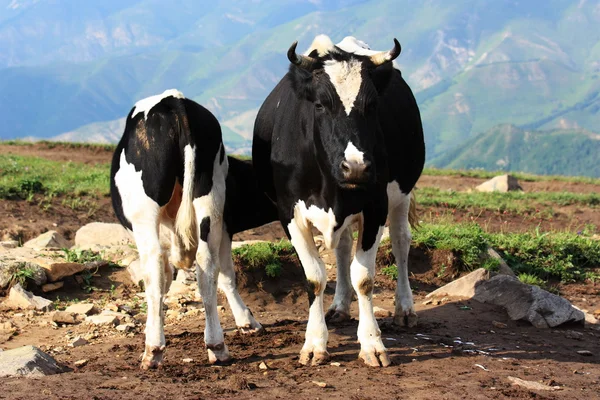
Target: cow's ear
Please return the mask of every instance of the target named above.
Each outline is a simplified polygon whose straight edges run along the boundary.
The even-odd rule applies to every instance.
[[[315,49],[307,56],[317,59],[319,56],[318,51]]]
[[[383,92],[388,85],[390,80],[392,77],[395,70],[391,62],[383,65],[370,70],[371,79],[378,93]]]

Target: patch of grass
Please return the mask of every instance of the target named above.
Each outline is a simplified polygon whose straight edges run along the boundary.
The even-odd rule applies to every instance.
[[[273,278],[280,276],[282,272],[282,265],[280,259],[281,255],[290,253],[294,250],[290,242],[285,240],[276,243],[264,242],[242,246],[232,251],[233,256],[238,258],[240,262],[249,268],[253,269],[258,268],[264,268],[267,276]]]
[[[74,249],[65,249],[67,248],[61,250],[65,253],[65,258],[67,262],[71,262],[83,264],[87,263],[101,260],[101,256],[100,254],[90,250]]]
[[[425,168],[421,174],[431,176],[453,176],[479,178],[486,179],[490,179],[496,176],[507,174],[507,171],[489,171],[481,169],[471,169],[467,170],[461,169],[449,169]],[[600,185],[600,179],[596,178],[588,177],[553,175],[538,175],[519,172],[509,172],[509,174],[517,178],[518,180],[531,182],[536,181],[566,181],[570,182],[594,184]]]
[[[73,142],[51,141],[44,140],[33,142],[29,141],[17,140],[9,140],[7,141],[1,141],[0,144],[4,145],[33,147],[34,146],[41,147],[49,149],[53,149],[57,147],[60,147],[68,149],[90,149],[107,151],[114,151],[116,148],[116,144],[85,143],[77,142]]]
[[[398,270],[396,265],[392,263],[392,265],[385,267],[381,269],[381,273],[387,276],[391,279],[395,281],[397,280],[398,276]]]
[[[33,279],[35,275],[35,271],[30,267],[29,268],[28,263],[23,262],[16,265],[13,273],[11,279],[11,286],[18,283],[24,288],[26,288],[28,279]]]
[[[478,224],[423,224],[421,228],[413,233],[414,245],[433,249],[451,250],[456,254],[466,270],[470,270],[481,267],[493,270],[497,267],[497,262],[481,256],[488,246],[498,250],[511,268],[518,274],[527,274],[536,276],[542,280],[556,279],[565,282],[583,281],[588,279],[593,280],[600,278],[600,242],[580,234],[565,232],[547,232],[543,233],[539,231],[522,233],[486,233]]]
[[[516,191],[504,193],[464,192],[450,191],[429,187],[419,188],[419,203],[423,206],[433,206],[460,209],[479,208],[499,212],[508,212],[520,214],[525,212],[534,213],[539,213],[540,209],[544,209],[548,216],[552,216],[551,206],[561,206],[576,205],[592,207],[600,207],[600,193],[588,193],[584,194],[565,192],[533,192],[529,193]]]
[[[522,273],[518,275],[518,279],[523,283],[531,285],[534,285],[542,287],[546,284],[546,282],[537,276],[532,274],[524,273]]]
[[[17,198],[26,199],[31,198],[32,194],[65,195],[76,197],[89,194],[105,196],[109,194],[109,182],[110,164],[87,165],[73,162],[58,162],[30,156],[0,155],[0,198]]]

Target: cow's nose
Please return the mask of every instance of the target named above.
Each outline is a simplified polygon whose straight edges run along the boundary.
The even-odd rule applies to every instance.
[[[341,164],[341,168],[343,176],[345,181],[352,182],[363,182],[368,180],[371,167],[371,163],[365,160],[365,161],[360,163],[353,161],[348,161],[344,160]]]

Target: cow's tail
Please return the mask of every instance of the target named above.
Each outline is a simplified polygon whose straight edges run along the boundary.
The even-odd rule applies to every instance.
[[[193,203],[193,197],[195,177],[195,148],[190,144],[184,148],[184,172],[182,196],[182,200],[175,221],[175,229],[186,249],[190,250],[195,246],[197,238],[196,218]]]
[[[416,207],[417,204],[416,199],[415,188],[411,191],[410,196],[410,201],[408,218],[410,226],[414,229],[416,229],[420,226],[419,221],[418,215]]]

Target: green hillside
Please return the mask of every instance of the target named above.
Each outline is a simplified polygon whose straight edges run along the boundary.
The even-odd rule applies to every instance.
[[[526,130],[519,129],[512,125],[501,125],[469,140],[457,148],[433,159],[430,164],[435,167],[457,169],[478,169],[529,172],[535,174],[585,176],[600,177],[600,165],[597,158],[600,153],[600,135],[581,129],[551,130],[544,131]]]
[[[469,0],[416,2],[405,0],[248,0],[215,2],[180,0],[167,3],[156,0],[102,1],[0,0],[0,93],[9,95],[0,96],[0,139],[31,137],[89,141],[113,141],[121,135],[119,122],[138,99],[176,87],[211,110],[223,125],[224,136],[229,149],[247,150],[255,112],[287,68],[286,50],[295,39],[306,49],[317,34],[326,33],[336,42],[348,35],[358,36],[376,49],[388,49],[396,36],[404,49],[396,61],[419,101],[425,130],[428,161],[436,160],[462,143],[495,126],[508,123],[527,130],[582,129],[597,133],[600,122],[600,7],[600,0],[574,2],[558,1]],[[54,26],[46,23],[51,16]]]

